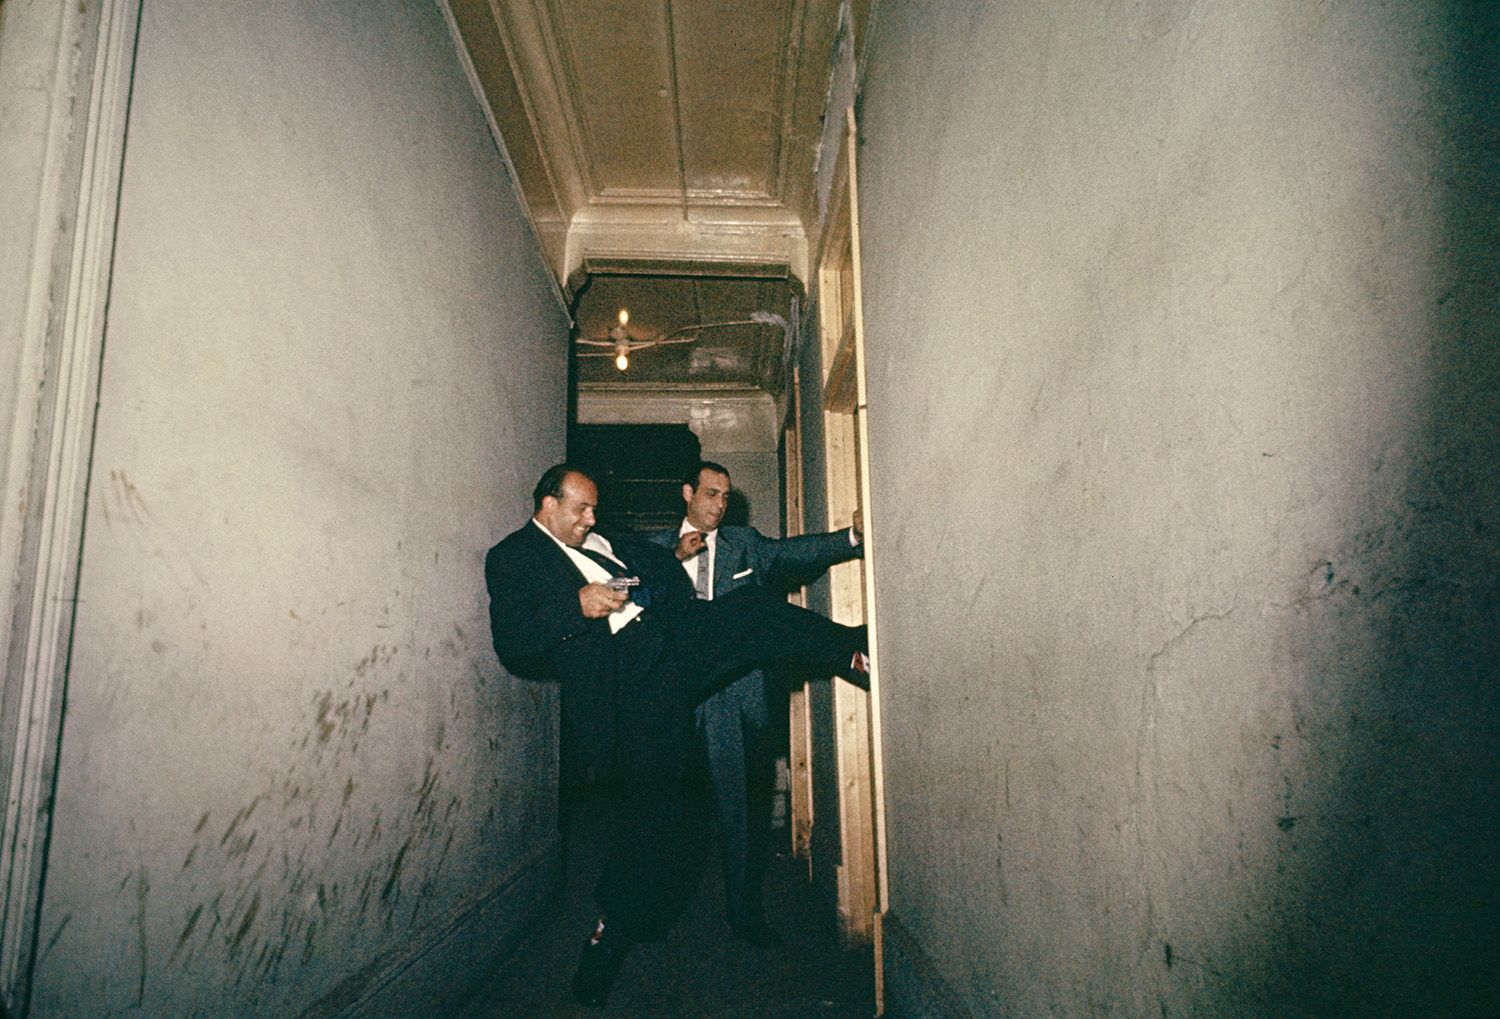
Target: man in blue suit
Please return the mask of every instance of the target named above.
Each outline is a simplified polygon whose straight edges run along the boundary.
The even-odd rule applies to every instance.
[[[780,945],[780,938],[764,919],[762,886],[769,855],[770,811],[776,752],[772,746],[768,698],[764,675],[756,669],[705,700],[697,711],[712,796],[725,886],[727,919],[734,935],[760,948]],[[648,540],[672,550],[682,564],[699,600],[716,600],[744,587],[761,584],[784,592],[819,575],[833,565],[862,556],[862,533],[857,513],[853,527],[830,533],[771,539],[751,527],[721,526],[732,488],[728,471],[716,462],[700,461],[683,482],[686,516],[678,528],[657,532]]]

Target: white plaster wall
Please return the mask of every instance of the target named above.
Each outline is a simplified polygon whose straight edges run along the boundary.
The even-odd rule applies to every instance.
[[[141,28],[33,1015],[286,1016],[355,997],[374,971],[428,941],[555,847],[555,691],[504,676],[489,647],[482,553],[527,516],[534,477],[563,455],[567,327],[436,5],[383,0],[241,6],[150,0]]]
[[[701,452],[704,458],[719,463],[730,471],[733,489],[744,498],[748,511],[748,524],[769,537],[781,537],[781,482],[779,460],[775,449],[768,452],[742,451],[715,451],[706,448]]]
[[[1474,1016],[1500,1011],[1497,635],[1500,355],[1497,290],[1496,6],[1458,3],[882,3],[864,85],[861,190],[893,911],[975,1016]]]

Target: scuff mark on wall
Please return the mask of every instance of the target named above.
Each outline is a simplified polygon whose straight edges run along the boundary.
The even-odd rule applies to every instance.
[[[481,609],[471,602],[479,531],[525,501],[514,481],[557,456],[567,372],[554,349],[568,322],[551,298],[523,213],[497,180],[494,150],[436,8],[377,0],[332,12],[283,6],[267,17],[179,2],[151,5],[126,60],[133,68],[131,145],[114,266],[120,299],[108,308],[113,367],[100,378],[87,511],[101,520],[81,561],[67,728],[61,751],[36,985],[39,1015],[204,1015],[290,1015],[407,936],[416,909],[453,914],[521,852],[484,836],[516,828],[524,812],[507,802],[488,832],[475,809],[445,809],[500,776],[546,806],[550,739],[528,754],[485,739],[525,703],[478,706],[490,726],[476,724],[465,661],[439,659],[420,677],[411,665],[459,619],[477,637],[457,655],[489,655]],[[458,315],[422,332],[432,384],[415,400],[388,387],[429,301]],[[380,178],[326,174],[326,146],[302,144],[348,128]],[[399,251],[454,238],[442,245],[446,284],[435,289],[411,280]],[[538,397],[502,411],[503,436],[464,413],[509,388]],[[301,211],[290,217],[261,217],[263,184]],[[350,287],[325,287],[317,277],[334,263]],[[398,89],[381,70],[395,53],[405,69]],[[252,92],[271,101],[251,117],[239,100]],[[267,282],[290,282],[272,306],[261,300]],[[372,907],[362,916],[355,901],[368,878]],[[509,696],[491,664],[488,692]],[[442,728],[426,783],[421,763]],[[350,358],[348,339],[358,333],[366,356]],[[482,337],[515,334],[518,342],[495,346]],[[285,354],[304,369],[287,375]]]
[[[147,923],[147,906],[150,889],[149,879],[146,871],[143,867],[137,874],[136,891],[137,905],[136,920],[139,948],[139,969],[136,1004],[139,1008],[144,1002],[147,977],[149,966],[149,957]]]
[[[168,962],[174,962],[178,956],[181,950],[191,936],[197,925],[205,908],[204,904],[201,903],[194,907],[188,918],[187,923],[178,938]]]
[[[1142,912],[1142,927],[1139,937],[1147,942],[1159,939],[1161,924],[1154,895],[1155,875],[1151,854],[1160,837],[1161,781],[1157,725],[1161,708],[1160,667],[1164,660],[1185,644],[1205,623],[1226,620],[1236,611],[1237,596],[1225,610],[1199,612],[1148,655],[1145,662],[1134,755],[1134,789],[1130,804],[1131,825],[1135,838],[1133,871]]]
[[[399,849],[392,863],[390,873],[382,889],[380,896],[381,901],[388,904],[390,909],[387,913],[387,923],[390,918],[390,911],[393,911],[399,896],[393,899],[392,894],[397,887],[397,883],[400,878],[403,862],[412,842],[412,837],[409,836]]]
[[[314,958],[323,931],[346,928],[351,920],[374,922],[385,930],[416,921],[449,857],[463,812],[463,796],[443,791],[443,770],[439,757],[447,743],[447,719],[436,720],[420,778],[408,783],[404,796],[361,803],[364,781],[356,781],[358,748],[378,718],[377,708],[390,700],[390,686],[363,690],[353,678],[341,694],[327,688],[312,694],[306,730],[292,741],[292,755],[267,788],[239,807],[216,835],[208,838],[212,811],[199,815],[181,870],[214,892],[185,910],[170,959],[181,968],[205,952],[222,952],[239,981],[273,979],[285,961]],[[367,684],[395,657],[395,650],[377,644],[356,666]],[[390,829],[401,832],[400,844],[382,860],[375,855]],[[358,868],[352,882],[326,879],[329,874],[350,875],[350,864]],[[448,710],[457,716],[461,704],[448,697]]]
[[[189,586],[179,572],[179,567],[185,564],[193,582],[202,589],[209,590],[209,584],[194,557],[176,552],[168,553],[169,548],[180,549],[182,543],[169,540],[164,534],[164,528],[152,513],[140,491],[128,478],[123,468],[117,468],[110,471],[111,485],[102,492],[99,501],[108,525],[114,517],[124,520],[141,540],[144,549],[163,563],[182,589]],[[112,501],[114,513],[109,512]]]
[[[46,946],[38,959],[38,966],[45,960],[66,929],[74,915],[70,912],[65,914],[49,939]]]

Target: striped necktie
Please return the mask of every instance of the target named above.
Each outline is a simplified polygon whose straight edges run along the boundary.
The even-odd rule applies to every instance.
[[[699,554],[696,570],[694,589],[696,598],[703,600],[711,600],[710,575],[711,557],[710,548],[706,540],[703,549]]]

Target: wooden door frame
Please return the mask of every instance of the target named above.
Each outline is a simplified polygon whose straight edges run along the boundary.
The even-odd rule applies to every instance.
[[[871,503],[856,163],[857,130],[852,107],[845,110],[845,128],[816,259],[823,393],[825,460],[829,523],[846,521],[856,507],[863,510],[865,557],[830,570],[833,618],[866,625],[869,630],[872,667],[870,694],[836,680],[834,689],[841,840],[844,861],[838,876],[841,929],[849,940],[874,944],[877,1012],[882,1008],[883,919],[889,900],[881,743],[880,680],[875,589],[877,542]]]
[[[813,878],[811,844],[814,821],[814,799],[812,781],[812,721],[809,683],[804,681],[801,686],[789,691],[789,745],[788,749],[790,842],[793,856],[805,861],[809,881]],[[802,417],[799,367],[793,364],[788,379],[790,396],[787,419],[783,429],[783,471],[784,533],[788,538],[805,533],[803,472],[802,465]],[[788,595],[789,602],[803,607],[807,605],[806,587]]]

